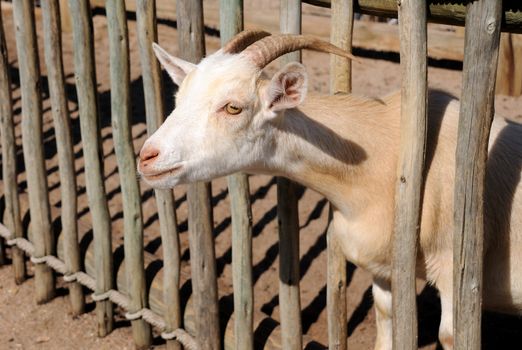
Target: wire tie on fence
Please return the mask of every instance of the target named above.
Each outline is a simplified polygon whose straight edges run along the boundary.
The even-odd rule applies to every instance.
[[[107,292],[96,294],[98,293],[93,293],[91,297],[92,297],[93,301],[97,302],[102,301],[108,300],[110,295],[110,289],[109,291],[105,291]]]
[[[30,260],[33,264],[42,264],[47,262],[47,260],[48,256],[36,257],[32,256],[31,255]]]
[[[77,275],[78,274],[74,273],[63,274],[63,279],[64,281],[69,283],[71,282],[75,282],[77,279]]]
[[[141,309],[136,312],[129,312],[125,313],[125,316],[127,320],[131,321],[139,319],[143,317],[143,309]]]

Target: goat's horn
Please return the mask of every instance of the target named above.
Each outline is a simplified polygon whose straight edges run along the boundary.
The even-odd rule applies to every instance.
[[[258,30],[246,30],[239,33],[223,46],[222,51],[225,53],[234,54],[239,53],[252,44],[257,41],[267,36],[272,35],[269,33],[264,31]]]
[[[262,69],[271,62],[280,56],[297,50],[306,49],[335,54],[352,60],[357,59],[352,54],[338,47],[320,39],[306,35],[279,34],[264,38],[252,44],[244,50],[242,54],[248,57],[253,61],[255,65]]]

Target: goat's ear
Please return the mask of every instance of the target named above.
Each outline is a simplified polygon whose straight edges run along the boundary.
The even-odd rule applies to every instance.
[[[180,86],[187,74],[195,68],[195,65],[189,62],[183,60],[179,58],[172,56],[157,44],[153,42],[153,49],[155,54],[157,58],[174,82],[176,85]]]
[[[273,112],[275,112],[296,107],[304,101],[307,93],[307,74],[305,68],[302,64],[295,62],[288,64],[275,74],[265,91],[264,101],[267,109]]]

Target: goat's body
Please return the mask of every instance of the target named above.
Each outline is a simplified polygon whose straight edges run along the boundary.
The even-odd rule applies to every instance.
[[[180,87],[176,100],[176,108],[162,126],[147,140],[140,153],[139,171],[145,181],[157,188],[170,188],[179,183],[204,181],[241,171],[286,176],[320,192],[334,204],[334,214],[330,230],[339,238],[346,258],[374,275],[373,293],[377,316],[377,350],[392,349],[392,298],[390,285],[397,162],[400,142],[400,94],[395,94],[380,100],[361,99],[351,95],[333,96],[307,96],[307,75],[304,67],[297,63],[289,63],[268,80],[262,73],[263,64],[281,54],[306,47],[339,54],[339,50],[310,38],[285,36],[259,39],[267,33],[247,32],[239,35],[232,48],[259,41],[243,54],[238,51],[219,51],[195,65],[171,56],[156,46],[155,52],[171,77]],[[517,268],[522,262],[522,194],[519,187],[522,158],[522,125],[495,120],[492,127],[485,193],[485,225],[484,304],[487,308],[522,315],[522,269]],[[424,193],[416,275],[437,286],[440,293],[442,311],[439,338],[446,350],[453,349],[453,206],[456,146],[459,108],[458,100],[442,93],[432,92],[429,97],[429,119]]]
[[[378,281],[388,285],[391,277],[396,171],[400,138],[400,94],[380,100],[363,100],[352,96],[310,97],[298,110],[289,110],[278,126],[279,133],[273,159],[267,162],[270,173],[287,176],[324,194],[335,206],[333,229],[340,239],[346,259],[370,271]],[[491,132],[485,194],[486,216],[485,230],[484,303],[486,308],[512,313],[522,313],[522,248],[522,192],[520,182],[522,159],[522,125],[495,118]],[[451,305],[453,271],[453,208],[455,164],[459,108],[459,102],[450,96],[437,92],[431,92],[429,100],[429,118],[424,199],[423,200],[417,275],[435,284]]]

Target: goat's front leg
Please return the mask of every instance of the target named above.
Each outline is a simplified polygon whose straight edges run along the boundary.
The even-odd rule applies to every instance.
[[[377,340],[376,338],[375,350],[392,350],[392,301],[391,282],[380,279],[374,278],[372,289],[374,300],[374,304],[376,312]]]
[[[436,281],[436,286],[439,291],[441,306],[441,322],[439,328],[439,340],[445,350],[453,350],[453,280],[453,267],[452,260],[453,262],[452,251],[447,254],[445,254],[441,260],[446,262],[445,264],[441,264],[439,276]]]

